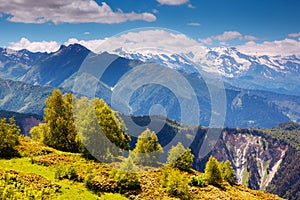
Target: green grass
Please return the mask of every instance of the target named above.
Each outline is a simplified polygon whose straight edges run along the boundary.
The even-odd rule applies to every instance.
[[[244,186],[248,186],[248,182],[250,175],[250,173],[246,170],[248,169],[244,169],[242,181],[242,183]]]
[[[57,184],[61,185],[61,192],[60,192],[56,195],[56,199],[61,200],[69,199],[71,200],[92,199],[90,200],[98,199],[98,196],[91,191],[85,188],[84,184],[82,183],[72,181],[64,179],[59,181],[54,178],[55,170],[54,166],[46,167],[41,165],[33,164],[32,165],[31,160],[32,159],[24,157],[26,158],[16,158],[8,160],[0,160],[0,168],[6,170],[13,170],[26,173],[34,173],[42,176],[48,179]]]

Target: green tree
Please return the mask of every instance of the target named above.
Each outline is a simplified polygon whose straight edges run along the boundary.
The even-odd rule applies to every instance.
[[[116,146],[120,148],[125,150],[129,150],[129,147],[130,137],[126,132],[125,134],[126,128],[126,127],[124,123],[120,117],[119,117],[117,112],[115,112],[102,100],[97,99],[95,100],[96,110],[96,115],[101,129],[105,135],[110,141],[112,143]],[[100,107],[96,105],[104,105]]]
[[[79,144],[77,138],[77,131],[74,123],[72,106],[72,102],[73,96],[70,94],[65,95],[65,98],[60,91],[56,89],[53,91],[52,95],[47,98],[46,103],[46,107],[44,110],[45,115],[44,120],[47,125],[49,129],[49,133],[43,138],[45,144],[60,150],[65,151],[77,152]]]
[[[43,143],[44,143],[45,138],[47,138],[49,134],[49,128],[46,123],[41,123],[37,126],[32,127],[30,131],[30,135],[31,135],[33,140]]]
[[[194,160],[194,155],[192,154],[190,149],[185,149],[183,145],[179,142],[177,145],[172,147],[168,153],[167,163],[172,167],[184,170],[189,170],[192,168],[193,158]]]
[[[158,139],[156,133],[152,131],[152,132],[147,128],[138,138],[135,149],[134,148],[133,152],[134,159],[138,164],[151,166],[159,164],[158,163],[160,155],[164,152],[163,151],[162,146],[159,144]]]
[[[205,175],[207,179],[209,184],[213,185],[217,185],[221,183],[222,181],[222,175],[221,170],[219,166],[219,163],[216,158],[215,158],[211,156],[210,157],[207,163],[206,164],[205,171]]]
[[[220,165],[220,167],[222,174],[223,179],[231,184],[233,184],[235,181],[235,173],[231,164],[229,160],[224,161],[226,162],[221,162]]]
[[[108,161],[112,161],[114,156],[120,155],[120,148],[128,150],[129,146],[130,137],[126,132],[125,134],[126,127],[124,123],[121,119],[116,117],[118,114],[111,109],[103,100],[97,98],[93,100],[90,100],[85,97],[80,98],[82,99],[76,100],[74,106],[75,116],[74,116],[80,139],[82,140],[82,150],[85,155],[90,157],[91,155],[96,158],[102,160]]]
[[[19,144],[19,141],[20,129],[16,124],[14,119],[12,118],[9,119],[9,122],[7,122],[7,119],[3,118],[4,119],[0,119],[0,157],[9,157],[14,155],[15,153],[14,147]]]

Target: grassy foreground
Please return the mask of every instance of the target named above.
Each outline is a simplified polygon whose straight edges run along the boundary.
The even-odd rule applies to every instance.
[[[58,151],[38,143],[34,142],[28,138],[21,137],[19,145],[15,148],[20,156],[9,159],[0,159],[0,180],[2,184],[6,181],[18,182],[20,188],[22,187],[29,188],[36,193],[40,192],[44,199],[57,199],[66,200],[70,199],[74,200],[85,199],[141,199],[180,199],[184,197],[169,194],[164,187],[160,186],[164,175],[164,169],[158,169],[148,172],[142,172],[138,174],[141,185],[140,189],[124,190],[119,190],[115,181],[110,175],[113,170],[107,165],[97,162],[85,159],[79,154],[75,154]],[[225,182],[219,187],[208,185],[203,187],[199,187],[188,185],[189,199],[281,199],[278,196],[249,189],[241,185],[231,185]],[[201,173],[194,171],[181,173],[189,180],[194,175],[201,175]],[[3,187],[0,183],[0,195]],[[4,198],[0,196],[0,199],[14,199],[12,198]],[[179,183],[178,188],[181,187]]]

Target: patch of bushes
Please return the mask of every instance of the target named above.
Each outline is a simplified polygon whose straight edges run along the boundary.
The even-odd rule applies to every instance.
[[[186,174],[177,169],[169,168],[165,168],[163,172],[161,183],[162,183],[162,187],[165,188],[166,192],[170,195],[175,197],[179,197],[181,199],[186,200],[191,199],[191,195],[189,189],[189,182],[188,178]]]
[[[32,141],[29,137],[26,137],[22,136],[20,137],[19,138],[20,142],[21,143],[16,146],[13,148],[17,151],[18,151],[21,156],[27,157],[40,156],[49,154],[54,152],[55,150],[52,148],[46,146],[37,142]]]
[[[190,184],[194,186],[202,187],[206,187],[207,185],[207,177],[206,179],[205,175],[199,175],[197,176],[192,176],[191,179]]]
[[[28,174],[16,172],[16,171],[11,170],[9,171],[0,171],[0,199],[11,199],[15,200],[24,199],[52,199],[56,192],[60,191],[60,186],[51,182],[43,177],[32,173]]]
[[[95,176],[91,174],[88,174],[85,179],[84,181],[85,187],[96,192],[114,192],[117,190],[117,186],[118,186],[115,180],[111,177],[103,175],[97,175]]]
[[[133,158],[127,158],[127,159],[122,162],[124,163],[122,163],[119,171],[112,171],[112,174],[116,181],[118,186],[118,191],[122,193],[123,193],[129,190],[140,190],[141,188],[139,177],[137,174],[137,168],[132,159]]]
[[[55,179],[60,179],[58,180],[66,179],[73,180],[77,180],[78,176],[75,169],[73,165],[69,165],[67,166],[63,165],[59,165],[56,170],[55,173]]]
[[[70,164],[75,162],[75,161],[71,156],[56,154],[50,154],[48,155],[40,156],[33,158],[33,163],[42,165],[46,166],[57,165],[63,164],[64,165]]]

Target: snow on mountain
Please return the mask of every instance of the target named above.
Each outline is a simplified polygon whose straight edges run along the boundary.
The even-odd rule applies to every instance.
[[[187,55],[173,54],[172,53],[156,49],[155,50],[149,49],[145,49],[138,51],[127,51],[122,48],[119,48],[109,53],[111,53],[116,54],[121,57],[123,57],[129,59],[139,60],[143,62],[152,62],[156,63],[169,67],[173,69],[179,70],[183,69],[191,72],[195,72],[196,70],[193,65],[192,60],[188,59]]]
[[[300,57],[295,55],[285,56],[252,55],[248,55],[239,51],[233,47],[201,48],[195,48],[167,51],[163,49],[155,48],[144,48],[129,50],[126,48],[119,47],[109,52],[128,59],[139,60],[145,62],[154,62],[180,71],[195,72],[201,72],[218,73],[224,77],[224,80],[234,86],[249,89],[256,89],[295,95],[300,95]],[[25,74],[37,61],[41,61],[48,56],[54,56],[62,51],[67,46],[62,46],[60,50],[51,54],[43,53],[33,53],[26,50],[15,51],[10,49],[0,48],[0,78],[15,79]],[[81,47],[76,50],[80,51]]]
[[[286,93],[296,95],[300,95],[300,84],[299,80],[300,74],[300,58],[294,55],[288,56],[247,55],[240,52],[234,47],[218,47],[216,48],[206,49],[206,55],[203,60],[203,56],[197,56],[197,52],[183,53],[178,52],[178,54],[154,51],[149,50],[136,52],[127,51],[122,48],[119,48],[111,52],[125,58],[139,60],[145,62],[153,62],[178,70],[183,70],[191,72],[195,72],[199,71],[199,67],[206,72],[216,72],[222,75],[224,79],[233,85],[236,86],[249,89],[260,89]]]

